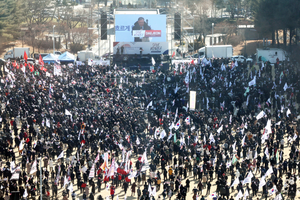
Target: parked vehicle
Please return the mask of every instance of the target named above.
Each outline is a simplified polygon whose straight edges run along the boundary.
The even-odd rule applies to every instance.
[[[9,59],[13,59],[18,57],[20,58],[22,57],[23,59],[24,55],[24,52],[26,52],[27,56],[30,56],[30,48],[28,47],[20,47],[18,48],[16,47],[11,50],[7,51],[5,55],[4,54],[4,58],[5,60]]]
[[[276,48],[267,48],[263,49],[256,49],[256,54],[257,62],[264,61],[268,61],[273,64],[278,62],[276,61],[278,60],[280,62],[285,61],[287,58],[287,52],[282,49]]]
[[[238,55],[231,57],[232,62],[233,61],[237,61],[236,60],[240,62],[242,62],[253,63],[253,59],[251,58],[247,58],[242,55]]]
[[[95,56],[93,52],[91,51],[79,51],[77,54],[77,55],[79,59],[79,61],[84,61],[82,62],[87,61],[88,61],[89,57],[91,59],[95,59]]]
[[[231,58],[233,53],[233,49],[232,45],[214,45],[212,46],[206,46],[199,49],[198,51],[200,58],[206,57],[207,58]]]

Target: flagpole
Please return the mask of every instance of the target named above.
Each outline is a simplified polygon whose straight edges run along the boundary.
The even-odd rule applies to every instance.
[[[39,159],[38,157],[40,168],[40,200],[42,200],[42,170],[41,163],[42,157],[40,157]]]

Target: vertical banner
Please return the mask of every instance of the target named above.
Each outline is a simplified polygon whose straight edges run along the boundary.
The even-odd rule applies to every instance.
[[[190,95],[189,104],[190,108],[188,109],[192,110],[195,110],[196,108],[196,91],[190,91]]]

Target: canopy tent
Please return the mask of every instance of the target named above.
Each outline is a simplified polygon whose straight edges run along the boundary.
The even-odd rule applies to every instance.
[[[51,54],[49,54],[44,57],[43,58],[44,63],[51,64],[52,63],[56,63],[54,62],[58,60],[58,55],[56,55],[49,53]]]
[[[61,62],[75,62],[76,61],[76,57],[72,54],[68,52],[66,52],[62,54],[58,57],[58,60]]]

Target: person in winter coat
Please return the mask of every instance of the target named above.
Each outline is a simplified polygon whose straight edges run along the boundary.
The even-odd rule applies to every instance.
[[[112,200],[113,200],[115,192],[115,188],[116,187],[112,186],[110,188],[110,194],[112,198]]]

